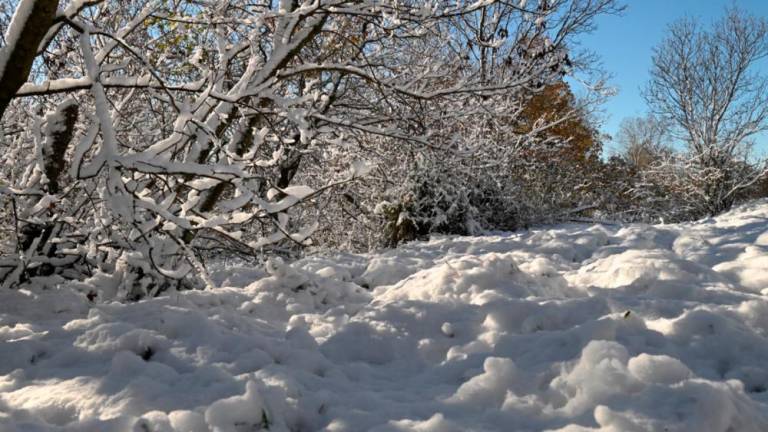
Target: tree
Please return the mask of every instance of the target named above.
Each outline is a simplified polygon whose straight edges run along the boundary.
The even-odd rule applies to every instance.
[[[325,222],[315,239],[321,243],[362,248],[393,244],[436,233],[465,234],[475,232],[478,226],[496,229],[513,229],[551,214],[551,207],[538,207],[538,198],[529,193],[532,189],[521,187],[522,175],[527,174],[526,182],[539,182],[539,162],[567,149],[571,134],[564,128],[561,138],[542,139],[543,132],[579,117],[586,112],[586,106],[603,98],[604,83],[599,80],[590,81],[594,94],[561,110],[546,109],[546,99],[542,99],[542,112],[533,112],[524,120],[521,112],[531,99],[544,90],[547,83],[562,82],[564,75],[581,74],[591,63],[591,57],[568,49],[573,37],[592,28],[592,19],[596,14],[619,12],[614,2],[558,1],[553,2],[529,2],[524,10],[509,2],[498,2],[451,21],[451,33],[461,36],[458,41],[440,44],[437,40],[414,40],[416,61],[435,61],[424,56],[459,56],[461,66],[443,76],[447,83],[460,86],[466,73],[485,75],[486,86],[523,78],[525,82],[502,91],[469,94],[448,99],[426,101],[406,107],[404,115],[408,117],[415,137],[428,133],[428,144],[415,146],[385,137],[355,135],[358,155],[374,162],[377,167],[365,181],[346,185],[344,193],[325,195],[329,198],[318,217]],[[572,183],[561,182],[553,175],[535,192],[556,191],[545,198],[563,207],[574,201]],[[532,210],[523,222],[519,217],[519,209]],[[529,156],[533,149],[543,150],[537,159]],[[313,164],[311,168],[330,167],[334,164]],[[523,121],[536,127],[517,128]],[[558,174],[575,170],[559,169]],[[569,200],[559,199],[569,193]]]
[[[687,153],[682,166],[688,185],[693,186],[689,195],[702,211],[713,215],[730,208],[741,192],[751,186],[765,174],[765,169],[733,169],[749,162],[749,138],[768,128],[768,77],[757,70],[757,63],[768,55],[768,22],[763,18],[754,17],[736,9],[728,9],[724,17],[708,28],[693,19],[686,18],[670,25],[668,37],[654,50],[651,78],[643,94],[652,110],[675,128],[676,136],[687,145]],[[681,178],[676,171],[674,178]]]
[[[19,88],[27,79],[29,74],[39,46],[53,22],[59,0],[20,0],[6,33],[4,40],[5,45],[0,50],[0,119]]]
[[[634,168],[642,170],[649,167],[663,156],[669,154],[672,150],[670,145],[671,139],[668,125],[661,119],[653,115],[642,117],[625,118],[621,123],[616,139],[620,147],[619,154]]]
[[[467,163],[469,153],[487,163],[491,150],[468,152],[466,141],[458,144],[445,132],[444,126],[488,128],[499,112],[508,116],[520,110],[521,96],[540,86],[541,80],[561,72],[564,63],[560,50],[573,35],[589,27],[594,15],[615,10],[615,0],[564,0],[531,2],[528,7],[501,1],[480,2],[375,0],[259,1],[173,2],[96,0],[72,2],[58,12],[39,43],[29,79],[17,90],[1,119],[5,128],[1,194],[4,199],[5,249],[0,265],[0,282],[11,287],[33,278],[55,283],[70,279],[84,280],[100,297],[153,295],[166,289],[207,285],[205,259],[213,250],[244,254],[283,253],[308,246],[334,197],[347,197],[370,169],[363,159],[391,164],[425,158],[444,158],[466,176],[478,175],[478,165]],[[526,40],[549,38],[549,45],[527,46]],[[386,185],[406,177],[402,176],[383,181],[365,180],[370,185]],[[345,212],[331,212],[332,221],[345,220]],[[12,40],[5,48],[13,50],[24,41]],[[534,55],[519,55],[523,47]]]
[[[601,149],[599,133],[587,117],[586,107],[579,104],[567,83],[563,81],[544,86],[541,92],[534,94],[525,104],[521,113],[519,127],[526,133],[542,125],[549,125],[538,133],[539,137],[542,141],[548,140],[558,147],[558,152],[562,152],[562,156],[575,162],[584,162],[599,156]]]

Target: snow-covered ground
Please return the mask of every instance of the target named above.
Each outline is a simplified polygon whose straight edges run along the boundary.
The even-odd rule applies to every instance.
[[[135,303],[90,304],[83,294],[69,288],[0,292],[0,430],[5,431],[362,431],[715,431],[768,431],[768,201],[744,206],[720,217],[684,225],[630,226],[570,225],[500,236],[439,238],[379,254],[314,256],[288,266],[273,262],[263,271],[221,262],[213,276],[221,289],[178,293]]]

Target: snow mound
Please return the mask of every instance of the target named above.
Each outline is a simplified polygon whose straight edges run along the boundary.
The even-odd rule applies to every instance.
[[[768,430],[768,202],[756,202],[720,216],[689,224],[608,226],[571,224],[510,234],[481,237],[440,237],[371,255],[325,254],[287,263],[274,259],[263,268],[223,261],[212,268],[212,278],[220,287],[202,291],[176,292],[134,303],[90,302],[75,283],[0,293],[0,431],[172,432],[311,431],[440,432],[465,431],[668,431],[753,432]]]
[[[594,286],[606,288],[614,288],[631,285],[649,285],[654,283],[679,280],[698,283],[724,280],[722,276],[707,267],[688,260],[679,258],[674,252],[668,250],[654,249],[639,250],[633,249],[601,258],[580,268],[577,275],[571,278],[572,283],[582,286]]]

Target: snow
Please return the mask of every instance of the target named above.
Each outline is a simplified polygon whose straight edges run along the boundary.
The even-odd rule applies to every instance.
[[[223,260],[209,268],[217,289],[177,292],[138,302],[89,302],[77,283],[55,285],[43,279],[26,290],[0,290],[0,431],[316,431],[593,431],[768,431],[768,201],[746,205],[721,216],[687,224],[607,226],[572,224],[483,237],[440,237],[372,254],[324,253],[290,263],[274,257],[262,268]],[[110,275],[96,274],[109,292]]]

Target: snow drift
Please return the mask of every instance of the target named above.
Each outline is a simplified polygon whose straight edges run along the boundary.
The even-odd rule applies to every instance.
[[[377,254],[313,256],[289,265],[273,260],[264,271],[222,261],[212,275],[219,288],[175,293],[136,303],[90,303],[75,285],[0,292],[0,429],[4,431],[365,431],[694,431],[768,431],[768,202],[758,202],[717,217],[690,224],[609,226],[566,225],[514,234],[473,238],[442,237]]]

